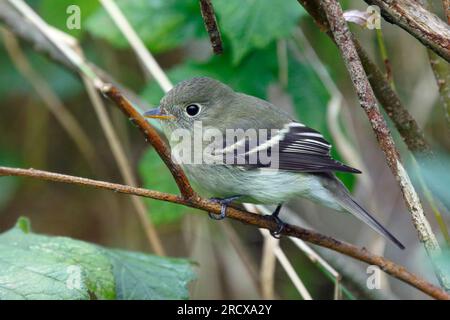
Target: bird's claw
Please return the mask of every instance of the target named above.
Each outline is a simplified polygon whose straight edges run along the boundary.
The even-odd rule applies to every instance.
[[[277,229],[274,231],[270,231],[270,233],[274,238],[279,239],[281,238],[281,234],[284,229],[286,224],[279,218],[279,214],[282,206],[282,204],[280,203],[275,210],[271,215],[272,219],[276,222],[277,226]]]
[[[277,229],[274,231],[270,231],[270,233],[274,238],[279,239],[281,238],[281,234],[284,229],[286,224],[276,215],[271,215],[271,216],[276,223],[277,225]]]
[[[233,201],[240,197],[241,196],[231,196],[233,197],[225,198],[211,198],[210,201],[215,202],[221,204],[221,212],[219,215],[208,212],[209,217],[214,220],[223,220],[226,216],[226,210],[229,204]]]

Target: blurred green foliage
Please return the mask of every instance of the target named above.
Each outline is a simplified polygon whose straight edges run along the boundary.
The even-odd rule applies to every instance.
[[[0,235],[0,299],[105,299],[188,299],[187,284],[194,279],[191,263],[185,260],[165,258],[133,252],[119,250],[107,249],[88,243],[63,237],[53,237],[38,235],[31,232],[29,221],[25,218],[20,218],[14,228]]]
[[[238,65],[241,60],[250,52],[256,49],[263,49],[278,39],[288,36],[297,23],[299,18],[304,12],[303,8],[294,1],[280,1],[274,8],[273,1],[267,0],[249,0],[245,1],[237,0],[215,1],[215,10],[218,15],[219,24],[223,34],[231,44],[232,62],[234,66]]]
[[[233,0],[229,1],[217,2],[215,7],[225,44],[231,43],[223,55],[217,56],[212,56],[206,61],[187,60],[167,71],[169,78],[174,83],[197,76],[206,76],[214,78],[226,83],[237,91],[267,99],[269,85],[278,82],[278,76],[279,68],[276,45],[277,41],[288,36],[304,13],[303,9],[294,2],[283,2],[274,9],[271,1],[245,1]],[[288,52],[288,84],[286,90],[293,100],[296,114],[301,121],[318,130],[330,141],[333,141],[326,122],[327,103],[330,97],[328,92],[316,74],[311,65]],[[151,82],[142,92],[142,96],[153,105],[157,105],[164,94],[162,90],[155,82]],[[355,177],[348,174],[338,175],[351,190],[354,185]],[[337,151],[333,149],[333,156],[341,160]]]
[[[181,1],[173,0],[128,0],[126,1],[117,1],[117,3],[133,27],[150,50],[154,53],[164,52],[182,45],[196,36],[203,26],[203,22],[199,12],[198,0],[185,0]],[[103,9],[99,9],[93,16],[88,19],[86,26],[88,31],[95,36],[99,37],[106,40],[116,47],[122,48],[129,47],[128,42],[124,37],[120,31],[114,24],[109,16]]]
[[[80,26],[83,26],[87,21],[91,14],[93,14],[100,6],[99,1],[85,0],[79,0],[75,1],[71,0],[42,0],[39,5],[38,9],[41,16],[44,18],[46,22],[54,26],[59,29],[63,30],[67,33],[75,37],[80,38],[83,34],[85,32],[85,28],[67,29],[67,19],[70,14],[67,9],[72,5],[77,5],[80,9],[81,16],[80,17]]]
[[[142,157],[139,164],[139,173],[143,181],[143,186],[146,188],[174,194],[178,194],[178,188],[169,170],[161,160],[159,156],[154,149],[149,149]],[[155,200],[146,198],[145,203],[149,206],[150,218],[155,225],[174,222],[183,216],[187,209],[186,207],[163,201]]]
[[[18,189],[19,183],[18,179],[14,177],[1,177],[0,182],[0,208],[7,204],[14,194],[17,189]],[[17,156],[13,153],[0,145],[0,166],[21,167],[20,162]]]
[[[419,186],[421,185],[421,178],[434,196],[448,208],[450,208],[450,199],[449,195],[450,179],[450,171],[449,166],[450,160],[450,156],[443,152],[436,152],[435,158],[421,158],[419,163],[420,169],[420,173],[417,168],[411,160],[408,165],[408,172],[410,172],[414,183]]]
[[[41,55],[31,50],[25,50],[26,57],[35,70],[41,75],[43,75],[57,94],[64,98],[71,98],[79,94],[81,91],[82,86],[75,76],[64,68],[50,61]],[[11,59],[6,51],[2,42],[0,42],[0,71],[0,96],[5,99],[10,96],[33,92],[31,85],[23,77],[12,63]],[[20,106],[15,106],[16,108],[20,108]]]
[[[225,82],[238,91],[268,99],[268,87],[275,84],[293,101],[293,109],[299,120],[322,132],[329,142],[333,142],[325,119],[329,94],[304,56],[301,43],[298,55],[288,46],[287,53],[288,79],[286,87],[280,84],[277,45],[280,39],[289,39],[294,27],[300,25],[347,100],[354,108],[354,121],[362,116],[344,65],[335,44],[320,31],[296,1],[279,1],[275,6],[271,0],[213,0],[223,38],[224,55],[213,56],[196,0],[116,0],[132,25],[175,83],[194,76],[210,76]],[[139,253],[105,249],[91,244],[66,238],[43,236],[30,233],[27,221],[21,218],[16,228],[0,235],[0,254],[8,259],[0,263],[0,287],[6,283],[23,284],[23,278],[33,285],[15,288],[18,296],[41,292],[43,297],[96,298],[141,299],[172,298],[188,298],[186,284],[193,278],[192,265],[184,260],[164,259]],[[78,78],[44,57],[25,44],[20,43],[30,63],[49,84],[79,121],[96,147],[103,173],[89,171],[87,164],[51,115],[48,122],[39,120],[38,111],[47,112],[31,86],[16,69],[0,40],[0,93],[3,103],[0,119],[0,165],[23,167],[34,166],[33,159],[39,153],[45,155],[36,167],[113,181],[121,179],[81,82]],[[40,182],[39,188],[28,188],[29,180],[24,180],[24,187],[18,190],[20,178],[0,177],[1,228],[9,228],[21,211],[37,217],[36,227],[47,233],[69,234],[74,237],[108,245],[147,250],[148,246],[129,206],[129,198],[111,194],[105,199],[99,191]],[[98,1],[86,0],[26,0],[47,22],[79,39],[86,56],[116,78],[121,83],[140,93],[150,103],[157,105],[163,93],[154,80],[146,83],[134,53]],[[383,31],[392,32],[386,38],[397,87],[402,98],[413,114],[418,111],[410,100],[428,63],[418,50],[411,54],[415,39],[395,33],[395,28],[383,23]],[[158,226],[166,251],[182,255],[193,252],[194,244],[179,247],[180,228],[164,227],[165,224],[177,222],[189,208],[146,198],[151,219]],[[153,150],[148,150],[139,159],[139,174],[145,187],[177,194],[178,189],[167,169]],[[295,268],[315,297],[330,298],[331,283],[298,253],[298,249],[286,246],[282,249],[292,255]],[[422,169],[428,187],[445,205],[449,206],[448,187],[450,179],[446,166],[450,158],[443,153],[438,156],[443,165],[427,164]],[[428,106],[429,118],[422,124],[430,144],[441,146],[448,151],[450,140],[441,109],[436,106]],[[133,162],[146,147],[135,128],[122,126],[126,120],[112,113],[119,134]],[[82,291],[68,292],[64,287],[64,268],[75,263],[83,267]],[[360,41],[383,69],[383,63],[378,54],[372,31],[351,27]],[[67,30],[67,7],[73,3],[81,7],[81,30]],[[360,149],[367,152],[375,143],[366,139],[372,135],[367,122],[361,121],[356,129],[364,146]],[[277,282],[277,292],[281,297],[298,298],[298,293],[291,281]],[[252,256],[259,256],[260,244],[252,232],[242,232],[238,234],[249,246]],[[388,174],[372,175],[378,186],[389,186]],[[340,174],[347,186],[352,187],[356,177],[349,174]],[[370,163],[371,171],[386,167],[380,156],[376,163]],[[344,8],[355,8],[355,2],[343,0]],[[356,231],[350,228],[341,234],[353,235]],[[426,90],[435,90],[435,83],[431,81]],[[446,252],[443,263],[448,265],[450,256]],[[240,281],[234,274],[226,282]],[[43,270],[41,277],[30,270]],[[332,155],[342,160],[334,147]],[[15,294],[0,290],[0,296]],[[393,130],[394,138],[400,142],[400,136]],[[91,266],[100,266],[101,274]],[[56,278],[50,280],[46,271]],[[412,263],[414,269],[421,263]],[[320,221],[320,228],[327,224]],[[105,211],[105,203],[111,205]]]

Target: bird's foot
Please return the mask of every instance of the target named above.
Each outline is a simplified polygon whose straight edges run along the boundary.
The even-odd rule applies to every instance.
[[[210,212],[208,214],[211,219],[216,220],[223,220],[226,216],[226,210],[230,203],[231,203],[235,200],[241,197],[240,195],[235,195],[237,196],[233,196],[226,198],[211,198],[210,201],[215,202],[221,204],[221,211],[220,215],[214,214]]]
[[[282,206],[282,204],[279,204],[275,210],[271,215],[272,219],[276,222],[277,226],[277,229],[274,231],[270,231],[270,233],[274,238],[279,239],[281,238],[281,233],[285,227],[286,224],[279,218],[279,214]]]

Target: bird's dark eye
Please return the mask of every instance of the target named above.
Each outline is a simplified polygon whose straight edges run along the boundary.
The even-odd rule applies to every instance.
[[[200,111],[200,106],[196,104],[191,104],[186,107],[186,113],[190,116],[192,117],[197,115]]]

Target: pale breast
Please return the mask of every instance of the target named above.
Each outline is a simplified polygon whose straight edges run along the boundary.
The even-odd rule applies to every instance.
[[[314,200],[315,194],[323,192],[322,188],[318,180],[315,176],[307,174],[279,171],[272,169],[259,169],[247,170],[235,166],[217,165],[201,165],[183,165],[188,177],[200,194],[209,197],[225,198],[237,195],[243,195],[239,202],[245,202],[267,204],[276,204],[287,201],[297,196],[305,197]]]

